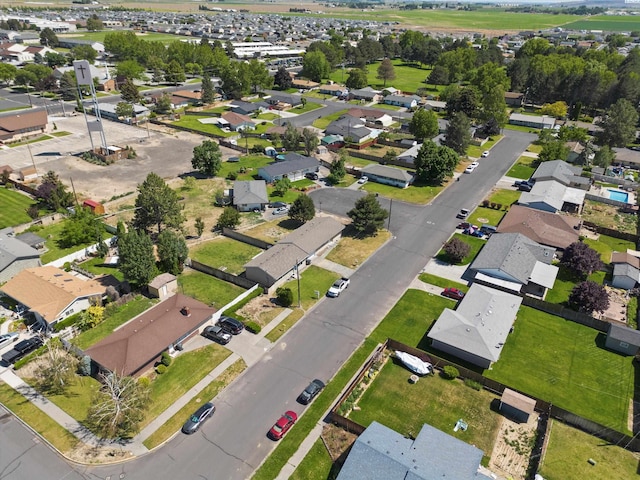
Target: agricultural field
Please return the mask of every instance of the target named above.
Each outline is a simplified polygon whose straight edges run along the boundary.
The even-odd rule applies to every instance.
[[[586,18],[582,18],[579,20],[565,24],[564,29],[583,30],[598,30],[618,32],[628,32],[640,30],[640,18],[637,16],[611,16],[599,15]]]
[[[90,41],[99,42],[103,42],[106,34],[112,32],[111,30],[104,30],[102,31],[91,32],[85,31],[81,31],[71,34],[64,34],[58,35],[59,40],[69,39]],[[152,32],[146,33],[137,32],[136,35],[141,39],[148,41],[158,41],[166,43],[183,40],[186,37],[178,35],[156,33]],[[135,8],[139,8],[139,4],[138,6]]]

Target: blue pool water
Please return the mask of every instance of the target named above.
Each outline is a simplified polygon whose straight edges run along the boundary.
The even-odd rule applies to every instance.
[[[628,203],[628,197],[629,197],[628,193],[616,190],[614,190],[608,189],[610,199],[622,202]]]

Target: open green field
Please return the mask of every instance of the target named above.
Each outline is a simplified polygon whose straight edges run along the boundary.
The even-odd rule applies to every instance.
[[[405,436],[416,436],[425,423],[479,448],[489,457],[491,454],[501,416],[490,408],[492,401],[497,397],[485,390],[478,391],[468,387],[460,380],[447,380],[438,375],[425,377],[413,385],[407,381],[412,372],[390,358],[358,402],[359,410],[351,411],[349,418],[366,427],[375,420]],[[452,432],[458,419],[462,419],[470,425],[466,431]]]
[[[565,28],[576,30],[599,30],[617,32],[628,32],[640,30],[640,17],[627,15],[621,16],[597,15],[565,24]]]
[[[4,188],[0,188],[0,230],[7,227],[19,225],[30,221],[32,219],[27,215],[26,211],[30,206],[36,203],[34,200],[27,196],[11,189]]]
[[[486,376],[518,390],[552,403],[559,407],[621,432],[629,434],[628,423],[629,404],[634,394],[634,376],[633,357],[621,355],[604,349],[605,335],[585,326],[524,306],[519,311],[513,332],[509,335],[499,360],[491,369],[484,372]]]
[[[393,62],[396,79],[386,81],[386,87],[394,87],[405,92],[414,92],[419,88],[425,88],[429,85],[425,84],[425,79],[429,76],[431,69],[421,67],[417,64],[408,64],[397,58]],[[377,71],[381,62],[375,62],[367,65],[367,72],[368,84],[374,88],[379,89],[385,88],[384,81],[377,78]],[[347,80],[349,73],[349,69],[337,69],[332,72],[330,76],[330,80],[342,84]]]
[[[548,446],[539,471],[546,480],[629,480],[639,478],[638,469],[638,458],[632,453],[620,447],[563,424],[558,421],[552,421]],[[587,459],[594,459],[597,464],[591,465]]]
[[[197,261],[232,274],[237,275],[244,271],[244,265],[255,256],[261,252],[261,249],[245,243],[229,238],[219,237],[198,246],[190,250],[190,257]]]
[[[189,271],[178,276],[178,283],[183,294],[190,296],[210,306],[217,308],[221,308],[242,293],[245,290],[233,284],[203,273],[196,271]]]
[[[57,36],[61,40],[68,39],[92,41],[99,42],[103,42],[107,33],[114,32],[111,30],[104,30],[102,31],[91,32],[85,31],[81,31],[71,34],[61,34]],[[141,39],[148,41],[158,41],[166,43],[183,40],[188,37],[177,35],[157,33],[152,32],[146,33],[136,32],[137,36]]]

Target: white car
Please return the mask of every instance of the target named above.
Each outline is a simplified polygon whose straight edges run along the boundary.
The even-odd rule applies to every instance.
[[[485,158],[489,156],[490,152],[488,151],[484,151],[481,155],[482,158]]]
[[[359,184],[364,184],[368,181],[368,177],[366,176],[362,176],[358,181]]]
[[[272,214],[275,215],[284,215],[288,213],[289,211],[289,207],[280,207],[273,210]]]
[[[0,335],[0,348],[2,348],[18,340],[19,334],[18,332],[11,332],[9,333]]]
[[[464,172],[467,173],[472,173],[479,165],[479,163],[478,162],[474,162],[467,166]]]
[[[333,285],[329,289],[326,296],[333,297],[338,297],[342,291],[346,290],[350,283],[349,279],[343,277],[335,281]]]

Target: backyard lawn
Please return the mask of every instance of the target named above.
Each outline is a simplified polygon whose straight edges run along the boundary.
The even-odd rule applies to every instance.
[[[577,284],[581,282],[581,279],[577,278],[573,273],[560,265],[558,275],[554,284],[553,289],[549,290],[544,300],[550,303],[561,304],[565,304],[568,300],[570,293]],[[587,279],[602,285],[604,281],[606,273],[603,271],[597,271],[590,275]]]
[[[181,293],[194,298],[210,306],[220,309],[245,291],[242,288],[233,284],[195,270],[191,270],[182,274],[177,278]]]
[[[533,158],[528,156],[521,156],[517,161],[511,168],[507,173],[506,176],[521,179],[529,179],[534,172],[537,167],[538,162],[537,158]]]
[[[237,275],[243,272],[245,264],[262,251],[260,248],[230,238],[222,237],[218,237],[210,241],[201,244],[190,250],[189,254],[191,258],[197,261],[232,274]]]
[[[209,116],[189,115],[184,115],[178,120],[171,123],[174,125],[189,128],[199,132],[203,132],[213,134],[222,137],[231,137],[240,135],[236,132],[226,132],[221,129],[215,124],[207,124],[199,122],[200,119],[209,119],[213,118]]]
[[[609,264],[611,261],[611,254],[614,252],[625,252],[629,249],[635,250],[636,248],[634,242],[616,238],[600,234],[598,240],[588,239],[583,240],[587,245],[599,253],[602,261]]]
[[[32,232],[45,239],[45,246],[47,247],[48,251],[41,256],[41,261],[43,265],[82,249],[95,243],[95,241],[78,245],[72,247],[62,248],[58,245],[58,240],[64,227],[64,219],[63,221],[45,226],[40,226],[38,225],[30,227],[27,231]],[[103,230],[102,238],[106,239],[111,237],[111,234]]]
[[[273,161],[273,159],[265,155],[248,155],[246,156],[240,156],[238,162],[223,162],[220,170],[217,175],[218,177],[225,178],[232,172],[238,172],[242,169],[246,169],[246,173],[239,174],[237,180],[253,180],[257,178],[258,169],[267,165]]]
[[[618,208],[614,206],[590,200],[585,200],[582,215],[583,220],[591,222],[597,225],[613,229],[621,232],[635,234],[637,227],[637,216],[633,214],[620,213]]]
[[[266,242],[274,243],[294,230],[298,226],[297,222],[291,221],[286,217],[284,218],[275,218],[271,221],[262,223],[255,226],[245,232],[244,233],[254,238],[260,239]]]
[[[585,326],[524,306],[519,311],[514,328],[505,345],[500,358],[491,369],[484,372],[486,376],[518,390],[552,403],[559,407],[621,432],[629,434],[628,423],[629,403],[634,393],[634,378],[633,357],[620,355],[604,349],[605,335]]]
[[[29,222],[31,219],[26,213],[28,208],[36,202],[28,196],[11,189],[4,188],[0,188],[0,230],[10,226],[14,226]]]
[[[638,458],[631,452],[574,428],[568,426],[558,421],[552,421],[548,446],[539,471],[546,480],[627,480],[638,477]],[[591,465],[587,459],[593,459],[597,464]]]
[[[482,247],[486,244],[486,240],[476,237],[459,233],[455,233],[452,238],[456,238],[467,244],[471,247],[470,252],[461,262],[457,263],[457,265],[466,265],[470,263],[476,256]],[[442,261],[448,263],[452,263],[447,254],[441,249],[437,255],[437,258]]]
[[[114,266],[108,266],[104,265],[104,258],[100,257],[94,257],[77,265],[83,269],[87,271],[96,275],[111,275],[117,279],[121,282],[124,281],[124,276],[118,268]]]
[[[425,422],[440,430],[481,449],[487,457],[491,455],[501,416],[490,408],[491,402],[498,397],[485,390],[478,391],[468,387],[460,380],[447,380],[439,375],[425,377],[415,384],[410,384],[408,380],[411,372],[390,358],[357,403],[359,410],[351,411],[349,418],[366,427],[375,420],[405,436],[416,436]],[[463,419],[469,426],[467,430],[454,432],[453,429],[458,419]]]

